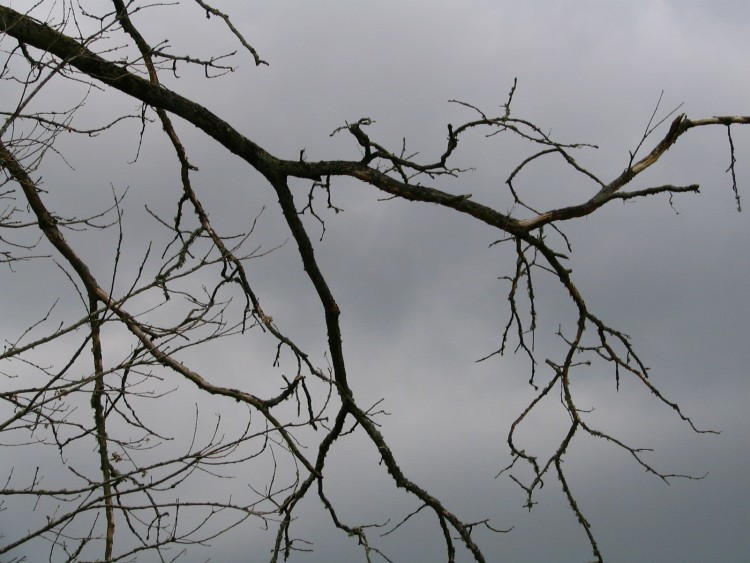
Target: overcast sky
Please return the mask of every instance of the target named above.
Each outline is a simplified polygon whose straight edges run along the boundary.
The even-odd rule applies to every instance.
[[[396,150],[405,137],[408,149],[433,162],[444,146],[447,124],[476,118],[476,114],[447,100],[459,99],[497,115],[517,77],[513,111],[564,141],[598,145],[577,154],[580,162],[609,182],[624,169],[663,91],[660,116],[679,106],[690,118],[750,114],[750,5],[744,1],[379,1],[218,2],[270,66],[257,68],[242,54],[237,73],[209,82],[186,70],[181,80],[165,79],[169,86],[207,106],[276,156],[294,159],[304,147],[308,160],[358,157],[350,135],[328,135],[346,122],[371,117],[370,137]],[[572,243],[571,274],[596,315],[631,337],[657,386],[702,428],[722,430],[720,435],[698,435],[642,387],[624,377],[617,393],[612,372],[601,365],[575,373],[579,407],[594,408],[590,421],[637,447],[654,448],[646,459],[663,472],[708,476],[701,481],[673,479],[671,486],[646,473],[626,453],[581,436],[564,459],[570,481],[607,561],[750,562],[750,420],[749,335],[750,224],[747,213],[738,213],[731,185],[726,129],[691,130],[636,186],[701,183],[701,193],[668,199],[661,195],[631,204],[612,203],[589,217],[563,226]],[[333,183],[332,200],[344,213],[325,213],[326,232],[316,251],[341,309],[350,383],[362,406],[384,398],[382,429],[406,473],[468,522],[489,518],[496,528],[514,528],[510,534],[475,533],[489,561],[583,562],[592,558],[585,534],[568,508],[556,479],[550,475],[532,512],[524,510],[525,493],[506,476],[494,477],[510,460],[505,440],[509,425],[533,396],[526,358],[512,355],[474,362],[497,349],[507,318],[507,284],[497,278],[511,273],[516,261],[510,249],[489,246],[500,235],[484,225],[429,204],[386,201],[371,187],[345,179]],[[172,156],[157,141],[158,127],[147,132],[138,165],[127,165],[138,149],[137,126],[124,138],[114,136],[66,153],[74,172],[51,160],[46,182],[64,183],[75,197],[59,197],[65,213],[74,214],[77,200],[104,207],[112,195],[101,186],[130,187],[125,242],[139,256],[147,243],[145,205],[172,214],[174,200],[160,195],[161,182],[176,182]],[[264,204],[257,240],[267,249],[288,239],[273,192],[260,177],[193,128],[178,120],[208,212],[221,233],[244,229]],[[393,489],[372,445],[356,434],[333,450],[326,481],[342,515],[359,524],[395,520],[417,507],[412,500]],[[266,310],[313,354],[321,358],[324,344],[319,308],[291,242],[250,268]],[[506,211],[513,205],[503,181],[530,149],[500,136],[485,138],[479,133],[467,136],[455,162],[474,171],[435,186]],[[152,8],[138,23],[151,44],[169,37],[174,52],[204,55],[237,47],[216,18],[206,21],[199,7]],[[538,209],[577,203],[593,195],[595,186],[551,159],[517,180],[524,196]],[[316,545],[291,561],[364,561],[354,541],[334,529],[313,498],[293,530]],[[392,535],[375,541],[395,561],[421,563],[444,560],[439,527],[426,512]],[[539,276],[537,356],[559,360],[558,324],[571,329],[571,305],[552,279]],[[269,539],[252,524],[212,546],[213,561],[265,561]],[[518,435],[527,449],[543,453],[558,440],[566,415],[551,401]],[[195,366],[240,389],[251,349],[237,347],[193,358]],[[740,194],[750,203],[750,131],[733,128]],[[106,92],[107,109],[96,95],[83,117],[100,118],[113,106],[135,107],[121,95]],[[29,273],[3,272],[3,287],[54,282]],[[80,249],[100,262],[102,277],[112,263],[105,244]],[[23,304],[21,294],[1,301],[6,311]],[[308,186],[295,183],[302,203]],[[15,333],[6,313],[2,330]],[[321,233],[312,219],[308,224],[316,237]],[[551,375],[540,366],[540,382]]]

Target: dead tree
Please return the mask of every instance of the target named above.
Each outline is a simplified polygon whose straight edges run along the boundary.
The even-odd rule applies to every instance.
[[[42,0],[26,12],[0,5],[4,87],[0,158],[3,174],[0,253],[7,273],[44,263],[58,279],[46,313],[4,336],[0,421],[4,456],[38,456],[34,473],[11,471],[3,476],[2,508],[19,515],[24,524],[0,533],[0,552],[7,561],[21,561],[33,546],[43,545],[52,561],[134,560],[142,555],[170,560],[236,527],[260,521],[275,534],[271,562],[310,547],[293,535],[300,500],[316,495],[330,516],[330,523],[359,542],[367,560],[388,559],[372,536],[372,525],[348,522],[329,497],[336,484],[325,481],[327,456],[343,436],[354,433],[373,447],[395,486],[417,501],[417,510],[388,524],[394,530],[420,510],[432,512],[444,538],[447,560],[454,561],[458,543],[478,561],[486,561],[473,530],[494,528],[488,520],[466,521],[403,471],[377,421],[382,412],[357,400],[357,380],[348,373],[339,306],[316,254],[316,237],[302,219],[303,212],[322,220],[313,195],[327,194],[327,208],[337,211],[329,196],[341,179],[350,178],[391,198],[433,204],[485,224],[497,232],[496,243],[513,247],[516,263],[509,265],[508,318],[499,331],[498,356],[513,348],[528,357],[535,398],[520,410],[506,437],[514,461],[506,470],[526,492],[529,507],[548,474],[556,477],[599,562],[604,558],[568,480],[563,459],[574,436],[586,435],[627,451],[640,466],[665,481],[675,476],[656,471],[637,448],[589,423],[570,384],[578,365],[594,361],[609,366],[617,385],[624,376],[638,381],[698,433],[703,431],[649,379],[646,365],[627,336],[591,309],[572,275],[565,223],[592,214],[610,202],[699,192],[698,185],[662,185],[632,189],[634,179],[657,162],[683,136],[705,126],[727,129],[733,186],[739,207],[732,129],[750,121],[746,115],[693,119],[682,113],[662,115],[657,108],[627,166],[611,179],[600,178],[576,160],[576,152],[591,145],[561,142],[513,112],[514,83],[498,116],[458,101],[471,118],[460,125],[447,125],[444,151],[424,161],[402,147],[390,148],[373,138],[368,117],[342,126],[334,133],[350,136],[362,156],[355,160],[288,159],[272,154],[213,111],[170,86],[184,68],[199,67],[209,79],[233,70],[226,55],[204,59],[170,52],[168,44],[155,44],[138,29],[134,16],[150,6],[121,0],[97,4],[92,13],[76,3],[62,6]],[[248,273],[248,263],[275,250],[253,242],[259,212],[251,212],[246,232],[224,233],[210,219],[211,198],[194,185],[194,167],[175,118],[181,118],[259,173],[275,194],[289,235],[319,302],[326,339],[325,358],[299,344],[294,328],[275,321]],[[141,143],[147,131],[162,130],[174,152],[180,189],[168,212],[148,210],[161,233],[134,264],[123,265],[126,188],[112,183],[109,206],[68,217],[59,208],[61,187],[44,170],[51,153],[64,160],[60,139],[118,135],[118,127],[129,120],[141,125]],[[520,138],[534,148],[505,181],[516,203],[511,213],[477,202],[470,193],[448,193],[440,184],[466,172],[452,163],[463,138],[476,132]],[[520,173],[552,154],[597,188],[593,196],[566,206],[539,210],[527,205],[514,185]],[[566,353],[549,359],[531,345],[537,328],[535,275],[549,272],[564,289],[576,313],[559,331]],[[202,348],[211,356],[223,342],[249,347],[256,342],[277,352],[264,377],[224,384],[220,373],[185,362],[186,352]],[[553,454],[541,458],[518,441],[515,434],[544,398],[558,393],[570,422]],[[185,388],[195,391],[195,402],[182,405],[195,413],[187,444],[174,443],[158,412]],[[89,126],[84,102],[91,93],[137,102],[140,109],[133,114],[117,113]],[[264,476],[224,499],[210,495],[211,481],[254,474]],[[221,18],[257,66],[267,64],[225,14],[198,0],[207,17]],[[78,102],[62,110],[53,105],[56,92],[78,97]],[[89,255],[104,244],[111,244],[105,266]],[[530,481],[513,472],[523,464],[532,471]],[[204,412],[210,404],[223,414],[207,421]],[[298,179],[308,182],[308,192],[295,194]]]

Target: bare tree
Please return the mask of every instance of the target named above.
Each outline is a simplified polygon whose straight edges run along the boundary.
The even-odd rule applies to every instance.
[[[646,388],[696,432],[703,432],[683,409],[656,387],[630,338],[591,309],[572,276],[565,222],[592,214],[606,204],[660,194],[668,197],[700,191],[698,185],[660,185],[633,189],[633,180],[660,160],[681,137],[701,127],[726,129],[732,186],[739,207],[732,126],[750,123],[748,116],[694,118],[656,108],[625,168],[606,180],[578,162],[576,152],[592,145],[562,142],[512,111],[516,85],[512,85],[499,115],[491,115],[469,103],[455,100],[470,117],[459,125],[448,125],[443,153],[424,161],[401,146],[392,149],[372,137],[369,117],[343,125],[333,133],[349,136],[362,155],[356,160],[307,160],[304,150],[294,160],[275,156],[208,108],[179,93],[176,78],[196,67],[210,80],[233,70],[229,54],[205,58],[171,52],[169,42],[154,43],[139,30],[136,18],[153,7],[136,2],[60,3],[41,0],[26,12],[0,5],[4,87],[0,157],[3,172],[0,253],[7,274],[39,265],[53,283],[44,314],[21,324],[3,348],[0,424],[4,456],[18,456],[17,467],[37,467],[3,474],[2,509],[18,514],[22,525],[0,531],[0,553],[10,562],[43,545],[53,561],[172,560],[249,521],[260,522],[275,536],[271,562],[311,547],[293,533],[301,500],[316,495],[330,517],[330,524],[358,542],[367,560],[389,560],[376,537],[397,530],[417,512],[431,511],[444,539],[447,560],[455,561],[458,546],[479,561],[486,561],[474,530],[503,531],[488,520],[466,520],[403,471],[377,421],[385,411],[357,399],[357,380],[348,376],[339,305],[314,250],[329,211],[338,212],[330,196],[337,183],[349,177],[392,198],[434,204],[495,229],[496,243],[512,247],[516,263],[508,265],[508,319],[498,327],[498,356],[513,348],[527,357],[535,398],[520,410],[506,436],[513,462],[504,470],[526,493],[529,508],[547,476],[555,476],[598,561],[604,556],[570,485],[563,460],[574,436],[584,435],[625,451],[641,466],[665,482],[676,476],[652,468],[640,449],[593,425],[578,404],[570,381],[578,366],[595,362],[609,367],[617,384],[627,376]],[[289,235],[319,302],[326,346],[324,355],[299,342],[295,327],[276,322],[253,283],[248,264],[276,248],[256,242],[256,226],[263,212],[248,210],[247,231],[224,233],[210,218],[212,192],[194,185],[194,167],[177,116],[254,169],[274,191]],[[132,195],[115,182],[104,190],[110,202],[95,210],[82,204],[72,217],[55,175],[44,175],[51,154],[64,161],[68,139],[118,137],[126,123],[137,124],[136,146],[156,130],[164,133],[176,158],[180,190],[168,207],[148,211],[159,232],[136,259],[126,250],[124,201]],[[386,524],[349,522],[329,495],[337,483],[325,480],[328,456],[341,438],[353,433],[369,443],[395,486],[416,501],[417,509]],[[471,193],[450,193],[439,186],[466,171],[453,164],[462,139],[475,132],[521,139],[533,148],[504,181],[516,204],[506,212],[475,201]],[[515,184],[520,174],[551,155],[597,188],[593,196],[560,208],[537,209],[525,202]],[[550,358],[533,347],[537,328],[536,275],[551,274],[569,298],[574,315],[558,330],[565,352]],[[539,455],[520,442],[516,433],[552,394],[558,394],[569,419],[566,432],[551,455]],[[222,384],[221,346],[274,349],[269,365],[238,382]],[[195,2],[208,18],[219,18],[257,66],[268,64],[225,14],[201,0]],[[163,411],[179,403],[195,413],[186,441],[176,440]],[[112,115],[87,115],[86,99],[98,96],[112,100]],[[223,499],[213,495],[210,483],[233,477],[244,484]],[[192,351],[216,358],[216,368],[191,365]],[[122,99],[139,104],[131,115],[117,108]],[[260,369],[248,360],[248,371]]]

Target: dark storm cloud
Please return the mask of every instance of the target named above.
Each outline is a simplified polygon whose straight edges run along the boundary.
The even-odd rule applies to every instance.
[[[744,23],[750,15],[745,3],[675,2],[328,2],[285,2],[236,8],[235,21],[271,67],[250,68],[198,87],[198,99],[272,152],[291,159],[304,147],[309,158],[357,158],[357,145],[344,133],[328,137],[335,128],[365,116],[374,119],[371,136],[396,150],[405,136],[409,147],[432,162],[444,147],[446,124],[475,116],[446,102],[457,98],[498,113],[515,76],[520,79],[513,110],[566,141],[592,142],[602,148],[583,152],[580,159],[607,182],[620,173],[643,132],[662,89],[665,93],[660,115],[684,101],[689,117],[748,113],[747,53],[750,46]],[[706,480],[679,482],[669,487],[640,468],[626,453],[582,439],[567,456],[574,486],[608,560],[741,561],[749,552],[750,501],[744,468],[750,467],[747,360],[748,304],[744,282],[750,275],[747,215],[737,214],[726,169],[729,159],[725,131],[694,131],[676,145],[659,170],[645,174],[640,186],[700,181],[703,193],[675,198],[676,215],[664,197],[599,210],[594,216],[563,226],[571,238],[573,276],[599,316],[632,336],[658,385],[704,428],[721,428],[722,436],[697,436],[646,391],[626,381],[616,394],[612,374],[600,368],[582,369],[575,384],[582,407],[597,407],[591,420],[634,446],[656,449],[648,459],[665,472],[709,474]],[[333,185],[332,198],[343,214],[322,210],[327,231],[317,250],[340,306],[352,387],[365,403],[384,399],[383,431],[407,472],[469,521],[490,517],[497,527],[517,526],[510,535],[484,537],[491,561],[581,561],[590,556],[585,538],[551,477],[532,513],[523,510],[524,494],[509,479],[493,477],[509,461],[505,441],[508,426],[531,398],[526,358],[513,355],[474,363],[497,348],[507,317],[506,286],[498,278],[512,269],[514,257],[502,248],[488,248],[497,237],[491,230],[426,204],[383,201],[370,187],[343,180]],[[267,249],[286,241],[272,192],[255,174],[183,124],[188,151],[201,170],[195,177],[216,227],[227,233],[244,230],[265,204],[256,239]],[[318,309],[291,242],[248,267],[265,308],[276,322],[320,356],[323,348]],[[329,482],[350,515],[369,523],[417,508],[394,494],[370,446],[351,439],[331,455]],[[511,205],[503,180],[519,161],[522,147],[478,134],[466,140],[460,163],[478,170],[436,185],[503,208]],[[539,207],[577,202],[592,194],[593,184],[550,163],[518,180],[524,191]],[[176,162],[161,163],[163,147],[148,145],[139,166],[123,167],[119,183],[159,204],[161,191],[174,190]],[[550,281],[541,281],[538,353],[542,361],[560,351],[554,332],[571,311],[564,293]],[[398,561],[428,562],[441,555],[426,551],[427,541],[439,541],[426,518],[383,540]],[[334,561],[353,547],[344,538],[327,539],[330,526],[313,499],[308,509],[321,520],[298,524],[306,537],[316,540],[316,551],[300,561]],[[555,445],[564,416],[552,402],[521,434],[527,445],[545,451]],[[750,134],[736,131],[741,193],[748,194]],[[242,379],[246,350],[222,357],[222,377]],[[150,221],[141,207],[127,210],[135,225],[128,235],[131,247],[143,253],[139,230]],[[180,21],[143,21],[153,38],[181,33]],[[223,32],[216,26],[205,33],[207,47]],[[177,82],[175,88],[189,96],[193,82]],[[104,172],[94,162],[78,161],[82,169]],[[308,186],[297,185],[298,202],[305,202]],[[101,190],[103,178],[86,189]],[[311,233],[321,232],[310,217]]]

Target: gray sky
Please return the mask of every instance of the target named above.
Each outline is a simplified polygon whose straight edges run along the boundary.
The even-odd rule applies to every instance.
[[[292,159],[305,147],[308,159],[357,158],[357,148],[349,135],[328,136],[346,121],[372,117],[371,137],[395,150],[405,136],[408,148],[432,162],[444,146],[446,125],[476,118],[471,111],[447,102],[454,98],[498,114],[515,77],[519,80],[512,111],[564,141],[598,144],[578,154],[579,161],[608,182],[623,171],[663,90],[661,114],[681,104],[689,118],[750,114],[748,68],[750,6],[740,1],[601,1],[327,2],[228,3],[222,7],[270,66],[255,68],[243,53],[238,72],[211,82],[188,70],[169,86],[207,106],[275,155]],[[564,459],[570,481],[607,561],[750,561],[750,428],[748,356],[748,216],[737,212],[731,185],[726,130],[716,128],[690,131],[636,186],[701,183],[701,193],[673,199],[658,196],[630,204],[611,203],[589,217],[563,226],[571,241],[573,277],[596,315],[631,336],[658,387],[702,428],[722,430],[720,435],[697,435],[645,389],[624,377],[617,393],[613,374],[601,364],[576,372],[574,386],[580,407],[594,408],[590,421],[633,446],[655,449],[646,459],[663,472],[708,476],[701,481],[674,480],[670,486],[643,471],[625,452],[581,436]],[[475,532],[490,561],[587,561],[591,551],[552,474],[530,513],[524,509],[525,493],[506,476],[494,477],[510,460],[505,440],[509,425],[533,396],[526,358],[514,354],[474,363],[497,348],[507,316],[506,284],[497,278],[511,272],[515,262],[509,248],[488,246],[499,236],[489,228],[429,204],[386,201],[372,187],[341,179],[333,184],[332,199],[345,212],[325,214],[327,232],[316,250],[341,309],[350,382],[362,406],[384,398],[382,429],[407,475],[437,496],[466,521],[489,519],[496,528],[515,527],[509,535]],[[51,159],[44,178],[69,190],[58,201],[71,216],[80,202],[102,208],[112,197],[107,184],[129,188],[125,241],[134,256],[141,256],[154,227],[143,210],[144,204],[172,214],[175,185],[174,157],[163,149],[156,125],[146,135],[137,165],[127,165],[139,148],[136,125],[91,145],[66,148],[73,171]],[[226,233],[246,228],[264,204],[256,239],[267,249],[286,241],[274,195],[258,175],[182,121],[177,122],[192,161],[201,169],[194,177],[216,227]],[[347,521],[363,524],[397,520],[418,506],[392,488],[371,444],[355,433],[333,450],[326,482]],[[318,358],[325,348],[319,308],[291,242],[249,268],[267,312]],[[478,133],[465,138],[455,163],[475,170],[436,186],[506,211],[513,203],[503,182],[529,148],[500,136],[487,138]],[[196,6],[154,8],[140,25],[152,44],[169,36],[173,51],[203,55],[237,47],[216,18],[206,21]],[[537,209],[581,202],[594,193],[594,185],[550,159],[518,179],[523,194]],[[353,540],[336,531],[312,497],[293,530],[316,545],[291,561],[364,561]],[[425,563],[444,559],[439,528],[426,512],[377,543],[394,561]],[[538,358],[559,358],[558,324],[570,321],[571,306],[554,280],[538,275]],[[274,352],[246,342],[190,361],[225,384],[241,387],[248,364],[268,366]],[[559,440],[566,416],[553,399],[518,435],[526,448],[543,454]],[[264,560],[269,539],[252,524],[212,546],[212,560]],[[734,128],[740,195],[750,194],[750,131]],[[115,233],[81,248],[108,272]],[[4,287],[63,283],[42,278],[30,267],[16,274],[2,273]],[[100,101],[134,107],[117,93],[94,94],[83,118],[106,115]],[[22,297],[5,297],[3,310],[30,306]],[[1,330],[14,333],[7,313]],[[298,183],[300,203],[308,186]],[[540,382],[551,375],[540,366]]]

